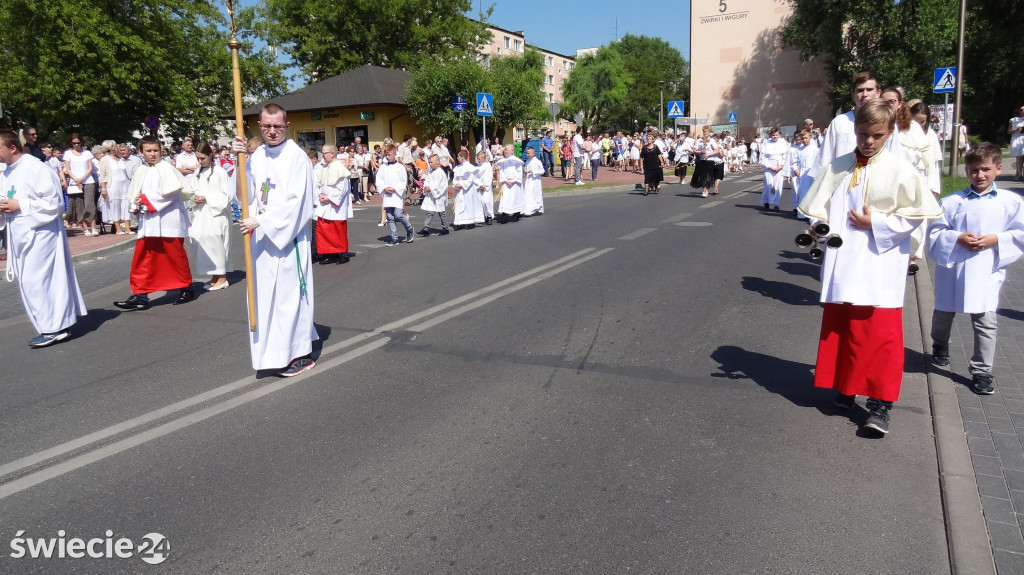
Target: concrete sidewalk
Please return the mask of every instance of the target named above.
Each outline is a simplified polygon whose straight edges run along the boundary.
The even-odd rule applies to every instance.
[[[1024,383],[1024,259],[1010,266],[1002,292],[999,317],[997,358],[995,362],[996,394],[991,396],[976,396],[968,387],[971,381],[966,362],[973,353],[973,336],[969,315],[959,314],[955,320],[950,341],[951,366],[944,368],[929,365],[928,373],[951,558],[955,573],[996,573],[1003,575],[1024,573]],[[922,346],[925,357],[930,357],[931,340],[928,336],[934,304],[933,277],[934,265],[931,261],[931,274],[918,274],[915,282],[923,336]],[[1024,184],[1012,182],[1012,168],[997,180],[998,187],[1024,194]]]

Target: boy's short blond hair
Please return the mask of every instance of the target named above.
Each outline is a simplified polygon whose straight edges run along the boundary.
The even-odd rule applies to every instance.
[[[855,118],[855,127],[864,124],[885,124],[891,132],[894,128],[896,120],[896,112],[888,102],[881,98],[875,98],[868,101],[856,111]]]
[[[432,161],[435,159],[440,160],[440,158],[438,154],[432,154],[428,157],[428,161]]]
[[[806,128],[802,128],[802,129],[797,130],[794,135],[795,138],[799,138],[805,136],[805,135],[809,136],[810,135],[810,131]]]

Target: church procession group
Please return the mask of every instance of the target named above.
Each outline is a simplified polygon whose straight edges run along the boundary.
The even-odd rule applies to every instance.
[[[39,335],[28,342],[31,348],[48,347],[71,337],[71,327],[88,312],[74,270],[67,237],[71,207],[64,192],[69,185],[95,192],[108,212],[118,211],[118,233],[129,233],[132,216],[139,221],[129,280],[131,295],[113,304],[123,310],[140,311],[150,308],[150,293],[176,292],[175,306],[196,300],[192,271],[212,277],[202,288],[210,292],[228,287],[232,203],[247,201],[248,215],[237,223],[251,245],[255,300],[250,302],[258,322],[249,335],[253,368],[289,378],[313,367],[312,342],[319,338],[313,323],[313,262],[336,263],[348,252],[347,221],[352,215],[351,173],[334,146],[324,146],[321,160],[286,137],[289,125],[285,109],[269,103],[260,112],[260,136],[247,142],[237,137],[228,150],[235,155],[249,153],[246,171],[247,195],[239,191],[232,163],[218,157],[205,141],[193,153],[190,141],[183,144],[185,161],[170,160],[158,138],[149,135],[139,140],[140,165],[125,169],[129,162],[117,162],[116,172],[125,177],[90,180],[34,156],[32,142],[24,146],[16,132],[0,129],[0,227],[7,242],[7,282],[18,278],[21,297],[29,319]],[[391,226],[389,246],[400,243],[395,224],[400,221],[406,229],[405,243],[415,239],[406,211],[411,187],[419,189],[426,217],[420,235],[430,235],[432,216],[439,215],[441,235],[455,229],[510,222],[545,213],[540,180],[545,167],[530,153],[524,161],[514,155],[512,146],[491,150],[478,154],[478,165],[471,164],[467,150],[460,151],[455,168],[445,170],[437,154],[422,153],[425,170],[398,161],[399,147],[388,141],[374,173],[375,188],[382,197],[383,220]],[[451,198],[454,217],[450,227],[444,218]],[[102,158],[94,162],[102,173]],[[102,196],[95,185],[102,180]]]

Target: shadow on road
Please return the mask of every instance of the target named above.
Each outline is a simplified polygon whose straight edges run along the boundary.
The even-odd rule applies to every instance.
[[[711,358],[720,364],[720,372],[711,374],[711,378],[748,379],[770,392],[780,395],[798,406],[815,408],[825,414],[835,414],[840,411],[831,404],[835,393],[831,390],[815,388],[813,384],[812,365],[792,361],[773,356],[750,351],[737,346],[722,346],[711,353]]]
[[[756,277],[744,276],[742,280],[742,286],[745,290],[756,292],[766,297],[770,297],[788,305],[819,305],[819,293],[814,290],[788,283],[768,280]]]
[[[75,325],[70,329],[73,336],[78,337],[96,331],[105,323],[116,318],[124,312],[117,310],[113,310],[98,308],[87,310],[87,315],[79,318]]]
[[[814,279],[820,278],[821,266],[815,263],[797,262],[780,262],[777,266],[779,270],[784,272],[789,275],[796,275],[805,276]]]

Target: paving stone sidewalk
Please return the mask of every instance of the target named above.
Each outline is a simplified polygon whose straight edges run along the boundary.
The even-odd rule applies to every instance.
[[[931,368],[938,373],[949,373],[959,404],[997,570],[1000,575],[1024,574],[1024,428],[1024,259],[1010,266],[1001,294],[998,322],[997,353],[993,371],[996,385],[996,394],[989,396],[977,396],[968,388],[971,380],[966,363],[973,352],[973,333],[969,316],[959,313],[954,322],[950,344],[951,365],[947,368]],[[1000,177],[997,186],[1024,194],[1024,184],[1012,182],[1012,167],[1009,176]]]

